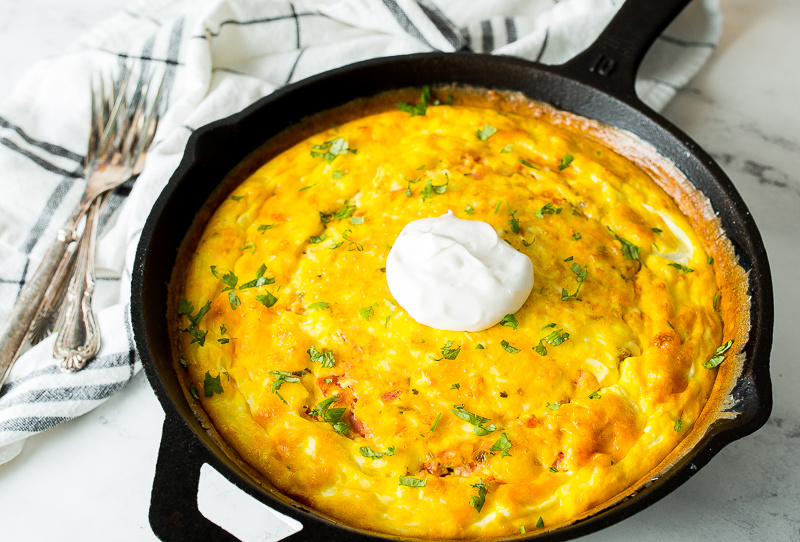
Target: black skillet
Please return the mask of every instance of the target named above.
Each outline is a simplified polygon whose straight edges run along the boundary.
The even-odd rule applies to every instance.
[[[287,540],[384,540],[390,538],[340,525],[260,485],[221,450],[192,412],[174,371],[166,318],[167,288],[177,251],[195,216],[224,177],[267,139],[308,116],[363,97],[398,88],[456,84],[482,88],[518,91],[530,98],[634,133],[672,161],[710,200],[748,276],[751,301],[751,326],[744,367],[732,395],[736,403],[728,409],[739,414],[732,419],[715,421],[701,442],[653,483],[610,508],[582,520],[536,537],[540,540],[563,540],[585,535],[615,523],[647,507],[682,484],[710,460],[723,446],[758,429],[768,420],[772,405],[769,363],[773,324],[773,293],[766,251],[753,219],[730,180],[703,149],[645,105],[634,94],[634,79],[640,63],[650,45],[689,0],[628,0],[594,44],[562,66],[544,66],[515,58],[465,53],[430,53],[370,60],[324,73],[280,90],[235,115],[198,130],[190,139],[182,161],[155,205],[143,230],[136,257],[132,289],[132,321],[137,345],[147,376],[166,413],[151,501],[150,522],[155,534],[165,541],[238,540],[199,513],[196,499],[200,468],[206,462],[251,496],[303,524],[304,528]]]

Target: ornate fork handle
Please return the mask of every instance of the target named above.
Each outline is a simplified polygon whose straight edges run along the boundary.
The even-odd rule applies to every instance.
[[[61,369],[74,372],[83,368],[86,363],[96,355],[101,346],[100,333],[92,308],[92,300],[95,283],[94,248],[100,212],[107,198],[105,193],[93,201],[88,210],[86,225],[82,236],[78,242],[74,271],[66,293],[66,300],[56,327],[59,329],[53,351],[54,358],[61,359]]]
[[[4,383],[13,364],[25,343],[30,327],[40,308],[54,276],[61,270],[68,260],[67,251],[69,246],[75,239],[77,225],[83,214],[84,209],[77,207],[67,222],[59,231],[57,240],[50,245],[36,271],[29,282],[24,287],[8,318],[8,326],[5,333],[0,338],[0,386]]]

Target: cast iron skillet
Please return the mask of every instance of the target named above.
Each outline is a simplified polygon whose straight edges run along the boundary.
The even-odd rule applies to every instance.
[[[772,286],[767,257],[759,232],[741,197],[725,174],[697,144],[642,103],[634,93],[634,77],[646,50],[689,0],[629,0],[598,39],[587,50],[562,66],[539,65],[515,58],[465,53],[435,53],[376,59],[334,70],[283,88],[233,116],[198,130],[189,140],[182,162],[157,201],[143,230],[136,257],[132,289],[132,322],[137,346],[148,377],[166,413],[151,502],[150,519],[153,530],[162,540],[237,540],[198,512],[196,499],[200,468],[206,462],[247,493],[305,526],[289,540],[384,540],[391,538],[356,530],[336,523],[262,487],[222,452],[191,411],[175,374],[166,318],[167,288],[178,248],[195,216],[222,179],[264,141],[303,118],[353,100],[396,88],[457,83],[474,87],[518,91],[533,99],[634,133],[674,163],[711,201],[744,269],[748,272],[751,318],[750,338],[744,349],[746,363],[732,395],[735,403],[729,410],[740,414],[732,419],[715,421],[699,445],[650,485],[609,509],[567,526],[539,535],[536,540],[565,540],[593,532],[628,517],[668,494],[706,464],[723,446],[758,429],[768,420],[772,405],[769,365],[773,322]]]

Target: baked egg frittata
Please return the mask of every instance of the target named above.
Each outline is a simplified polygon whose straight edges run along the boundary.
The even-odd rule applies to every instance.
[[[178,278],[174,330],[187,388],[234,451],[282,492],[324,514],[363,529],[403,536],[478,538],[537,531],[564,524],[624,492],[659,464],[691,430],[712,391],[718,366],[731,344],[723,329],[713,258],[674,201],[638,165],[565,123],[557,126],[541,116],[460,103],[432,105],[424,94],[422,104],[403,104],[321,131],[272,158],[232,191],[209,219]],[[451,211],[459,218],[488,222],[502,239],[531,260],[535,273],[533,290],[522,308],[483,332],[443,331],[416,323],[390,295],[385,276],[387,255],[402,228],[413,220],[441,216]]]

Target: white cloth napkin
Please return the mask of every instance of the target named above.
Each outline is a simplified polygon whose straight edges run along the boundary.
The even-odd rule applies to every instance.
[[[133,260],[140,233],[152,205],[179,162],[188,139],[196,128],[231,114],[284,85],[327,70],[367,58],[438,50],[447,52],[462,49],[508,55],[554,64],[563,62],[590,45],[621,4],[619,0],[494,0],[490,2],[465,2],[461,0],[310,0],[284,1],[230,0],[145,0],[105,22],[59,54],[33,66],[0,109],[0,320],[4,322],[23,284],[35,270],[43,254],[81,196],[86,183],[80,174],[88,140],[90,73],[130,62],[150,62],[166,65],[169,105],[140,178],[116,191],[102,218],[96,265],[99,277],[94,304],[102,334],[102,348],[97,358],[76,374],[61,373],[51,355],[54,336],[31,348],[20,359],[0,392],[0,465],[18,455],[26,437],[68,421],[96,407],[123,386],[142,366],[133,344],[129,313],[130,283]],[[654,45],[638,75],[637,92],[646,103],[659,110],[699,71],[712,53],[722,28],[717,0],[694,1]]]

